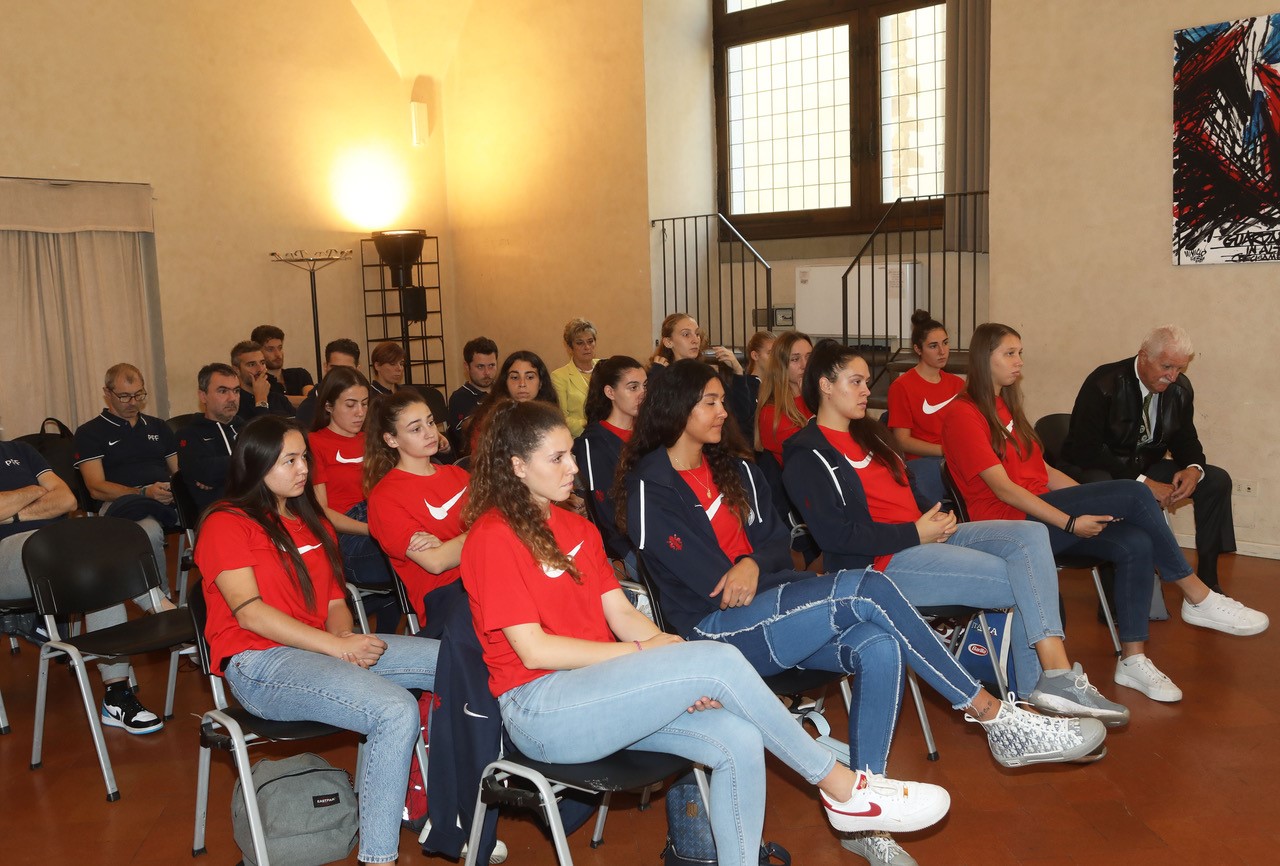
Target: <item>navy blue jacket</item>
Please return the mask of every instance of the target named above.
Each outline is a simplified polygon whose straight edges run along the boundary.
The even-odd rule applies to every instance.
[[[618,436],[598,423],[590,423],[574,443],[573,450],[579,472],[578,477],[592,501],[598,529],[601,533],[607,555],[612,559],[622,559],[632,550],[630,542],[617,526],[614,503],[611,494],[615,473],[624,443]]]
[[[818,428],[816,419],[811,419],[803,429],[788,439],[784,445],[783,481],[791,500],[801,513],[810,532],[824,554],[824,565],[828,571],[868,567],[876,556],[892,554],[919,544],[920,540],[914,523],[898,524],[877,523],[871,517],[862,483],[847,458],[831,445]],[[922,513],[930,508],[912,484],[912,493]]]
[[[234,444],[245,423],[238,415],[227,425],[205,417],[201,416],[178,433],[178,461],[183,480],[200,512],[223,496]]]
[[[658,448],[641,458],[634,471],[627,476],[627,532],[658,585],[665,619],[682,635],[688,637],[698,622],[719,608],[719,598],[709,596],[719,581],[734,564],[719,546],[712,527],[695,494],[673,467],[664,448]],[[738,462],[751,510],[744,528],[760,571],[758,588],[762,590],[793,580],[789,531],[783,526],[770,500],[769,488],[757,467],[745,461]]]

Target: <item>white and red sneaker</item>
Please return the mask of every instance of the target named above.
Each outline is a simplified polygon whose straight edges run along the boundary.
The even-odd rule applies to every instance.
[[[836,830],[849,833],[880,830],[896,833],[917,831],[933,825],[948,813],[950,802],[949,793],[942,787],[926,783],[897,781],[878,774],[859,771],[852,796],[845,802],[834,802],[820,791],[828,820]]]

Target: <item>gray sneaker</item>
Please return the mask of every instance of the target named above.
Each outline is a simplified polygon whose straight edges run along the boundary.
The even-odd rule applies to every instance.
[[[1090,682],[1078,661],[1071,669],[1042,674],[1035,688],[1027,699],[1030,704],[1046,712],[1063,716],[1096,718],[1109,728],[1128,724],[1130,713],[1124,705],[1107,700]]]
[[[917,861],[900,846],[889,833],[882,831],[870,831],[851,835],[841,839],[841,847],[867,860],[871,866],[918,866]]]
[[[1098,720],[1090,718],[1059,718],[1041,715],[1025,710],[1014,701],[1014,695],[1003,702],[996,717],[990,721],[982,722],[967,715],[965,720],[981,724],[987,734],[989,747],[994,758],[1003,766],[1012,768],[1041,762],[1073,762],[1090,754],[1101,745],[1106,736],[1105,726]]]

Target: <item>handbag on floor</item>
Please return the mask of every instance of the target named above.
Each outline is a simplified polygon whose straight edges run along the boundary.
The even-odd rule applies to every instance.
[[[260,760],[251,769],[269,859],[273,866],[319,866],[347,858],[356,845],[358,830],[358,812],[356,799],[348,774],[315,754],[303,753],[280,760]],[[243,855],[246,866],[257,866],[243,791],[238,779],[232,791],[232,818],[234,838]]]
[[[668,823],[667,843],[661,855],[665,866],[715,866],[718,862],[708,814],[694,776],[691,772],[678,780],[668,789],[665,800]],[[791,857],[788,851],[776,843],[764,842],[759,850],[759,866],[771,866],[776,863],[782,866],[791,866]]]
[[[996,660],[990,659],[979,618],[975,616],[970,621],[964,633],[958,661],[965,670],[991,692],[998,695],[996,684]],[[1009,648],[1011,640],[1010,629],[1012,613],[1008,611],[986,611],[986,619],[991,637],[991,642],[997,653],[1006,658],[1005,685],[1012,690],[1015,681],[1013,660]]]

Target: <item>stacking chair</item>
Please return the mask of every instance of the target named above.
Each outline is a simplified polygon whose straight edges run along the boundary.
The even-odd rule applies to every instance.
[[[129,622],[63,639],[58,636],[57,620],[112,606],[148,594],[155,605],[160,601],[161,574],[145,531],[132,521],[119,518],[104,518],[63,520],[38,529],[23,546],[22,559],[36,605],[52,639],[41,647],[40,653],[31,769],[40,767],[50,659],[66,656],[75,672],[110,802],[120,798],[106,748],[97,707],[89,682],[88,661],[169,649],[172,655],[164,715],[172,717],[176,675],[175,659],[182,646],[196,639],[187,613],[180,611],[157,612]]]
[[[178,592],[178,606],[185,606],[191,569],[194,567],[194,551],[197,529],[200,517],[200,512],[185,483],[180,470],[171,476],[171,489],[179,519],[180,530],[175,571],[175,580]]]
[[[1055,556],[1055,563],[1059,571],[1066,569],[1090,570],[1102,610],[1108,626],[1116,655],[1120,656],[1121,648],[1113,615],[1102,584],[1099,568],[1105,561],[1095,557],[1065,554]],[[944,459],[941,466],[942,479],[948,495],[954,503],[956,516],[961,522],[968,522],[967,506],[957,485]]]
[[[167,419],[166,423],[175,434],[180,432],[184,429],[203,417],[202,412],[181,414]]]
[[[189,623],[194,629],[197,656],[201,672],[209,678],[215,706],[201,716],[195,820],[192,855],[197,856],[207,853],[205,842],[211,750],[215,748],[232,754],[244,797],[246,816],[250,828],[255,862],[261,866],[269,866],[262,821],[256,798],[248,748],[256,744],[309,740],[349,732],[342,728],[319,722],[306,721],[286,722],[265,719],[238,707],[229,707],[223,678],[213,673],[209,647],[204,634],[207,608],[202,586],[197,582],[191,589],[188,599]],[[420,737],[415,746],[415,756],[424,778],[426,774],[426,750]],[[363,742],[356,761],[363,759]]]

